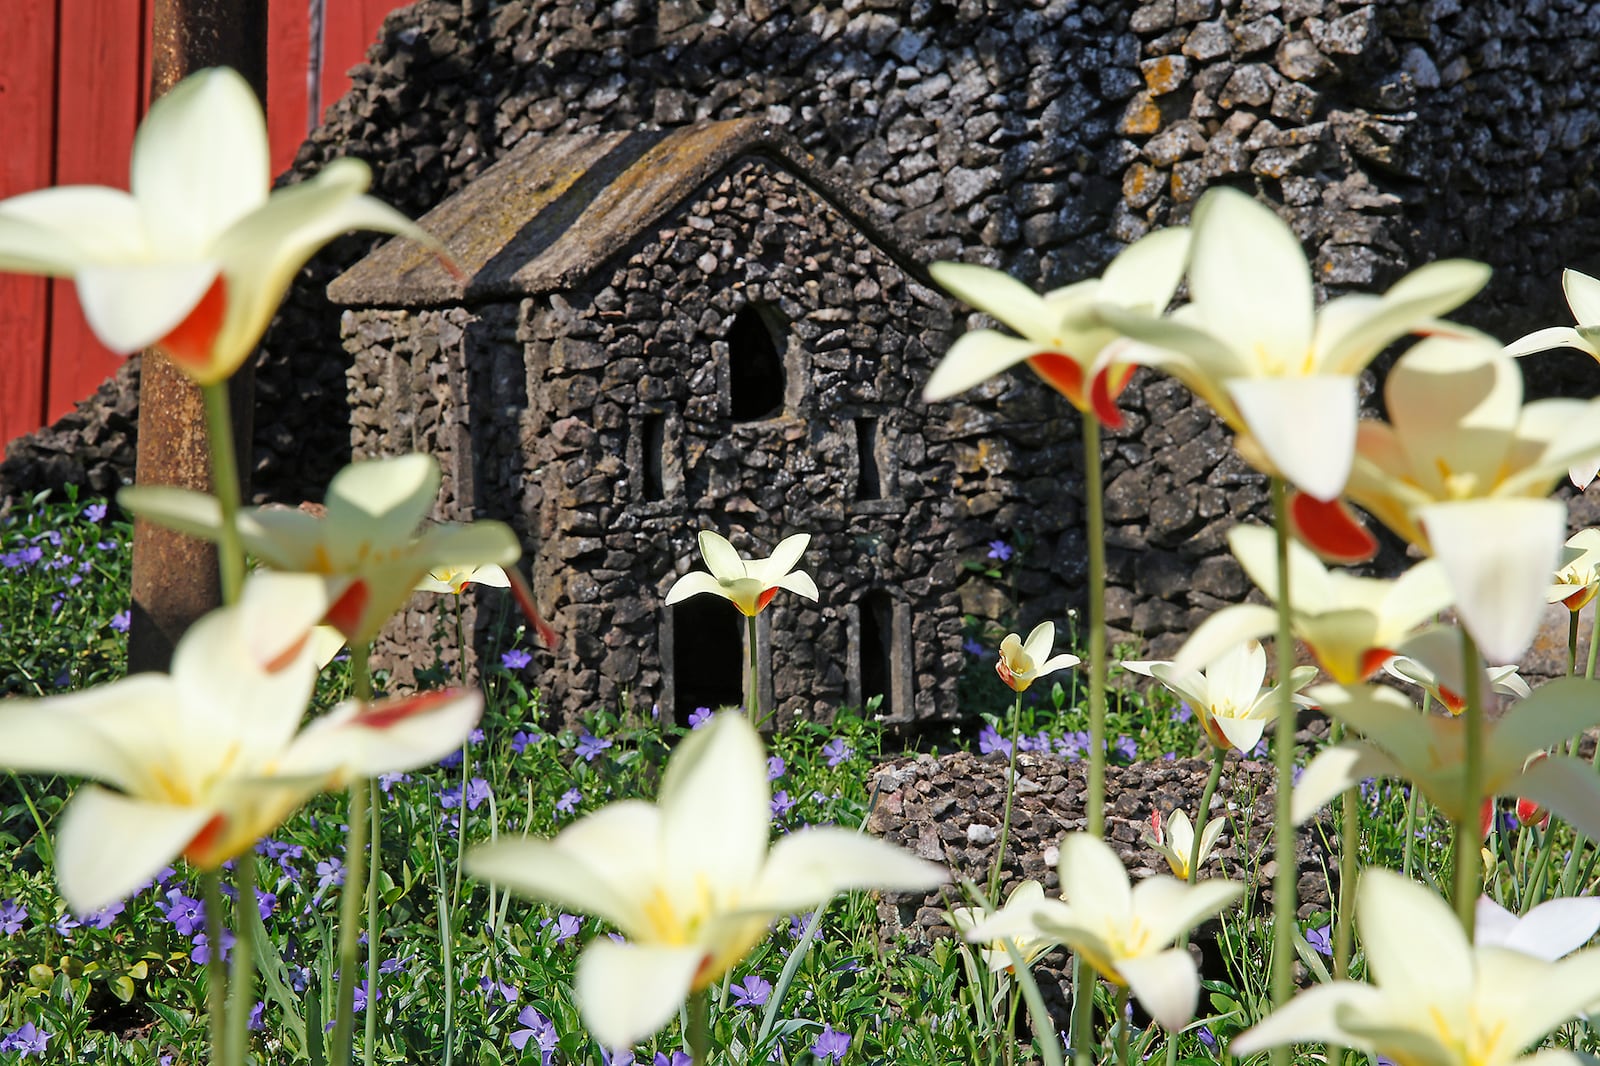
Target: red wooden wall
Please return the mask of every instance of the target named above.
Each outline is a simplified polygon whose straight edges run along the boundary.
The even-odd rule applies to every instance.
[[[90,183],[126,188],[132,139],[149,97],[149,22],[153,0],[4,0],[4,25],[0,29],[0,199],[51,185]],[[0,444],[44,425],[66,413],[116,369],[118,358],[99,345],[84,325],[70,281],[50,281],[0,273]],[[348,90],[347,69],[362,61],[383,20],[402,0],[269,0],[268,117],[274,172],[286,170],[310,127],[314,105],[318,114]],[[320,50],[313,29],[313,10],[321,10]]]

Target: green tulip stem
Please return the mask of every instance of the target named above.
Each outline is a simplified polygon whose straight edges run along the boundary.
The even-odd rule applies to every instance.
[[[1008,840],[1016,778],[1015,774],[1022,699],[1021,692],[1016,692],[1011,717],[1010,742],[1002,821],[988,895],[998,908],[999,892],[1003,875],[1003,866]]]
[[[227,980],[221,949],[223,925],[222,917],[223,907],[220,886],[221,874],[216,870],[204,870],[200,877],[206,934],[209,951],[206,966],[206,997],[209,1036],[213,1061],[222,1063],[225,1038],[225,1021]]]
[[[1596,666],[1596,653],[1600,648],[1600,604],[1597,604],[1592,614],[1590,640],[1585,675],[1587,679],[1594,680]]]
[[[1274,945],[1271,958],[1271,1001],[1274,1009],[1283,1009],[1293,994],[1294,937],[1296,922],[1296,833],[1292,818],[1292,790],[1297,712],[1290,681],[1294,666],[1289,557],[1290,534],[1286,486],[1281,476],[1271,478],[1271,498],[1277,538],[1277,634],[1275,643],[1277,683],[1277,703],[1274,742],[1275,766],[1274,858],[1276,865],[1273,887],[1273,927]],[[1287,1066],[1292,1059],[1293,1046],[1286,1044],[1272,1050],[1272,1066]]]
[[[228,1013],[222,1062],[227,1066],[244,1066],[248,1035],[248,1020],[252,1010],[255,955],[253,940],[254,919],[250,911],[258,906],[257,899],[256,857],[252,848],[238,856],[235,863],[234,878],[236,891],[235,908],[236,939],[232,951]]]
[[[746,619],[747,669],[746,690],[747,716],[757,729],[761,728],[765,720],[759,711],[758,696],[758,646],[757,615],[748,615]]]
[[[206,420],[213,490],[221,511],[221,534],[218,549],[223,605],[232,605],[238,601],[244,577],[244,554],[237,523],[241,500],[240,480],[234,441],[227,381],[201,386]]]
[[[1359,791],[1351,787],[1343,793],[1341,804],[1339,871],[1339,889],[1336,919],[1334,923],[1334,975],[1337,980],[1347,979],[1353,948],[1355,891],[1359,873],[1360,854]],[[1408,808],[1407,825],[1408,835],[1415,808],[1414,797]],[[1406,847],[1410,849],[1409,835]],[[1417,791],[1414,784],[1411,792]]]
[[[1476,646],[1471,637],[1462,631],[1462,659],[1465,694],[1465,757],[1464,808],[1454,827],[1455,871],[1455,910],[1469,944],[1474,939],[1476,902],[1482,888],[1482,862],[1479,827],[1484,788],[1483,775],[1484,738],[1483,733],[1482,671]]]
[[[709,1018],[709,989],[702,988],[690,992],[687,1003],[688,1019],[687,1041],[689,1046],[693,1066],[708,1066],[710,1061],[711,1037]]]
[[[1093,1066],[1096,1057],[1090,1048],[1094,1037],[1093,997],[1098,974],[1079,953],[1074,953],[1074,967],[1072,983],[1073,997],[1070,1038],[1074,1066]]]
[[[1213,747],[1213,756],[1210,771],[1202,793],[1200,804],[1193,827],[1193,839],[1188,860],[1187,882],[1192,885],[1198,880],[1204,831],[1208,818],[1211,802],[1219,785],[1228,748]]]
[[[341,890],[338,932],[338,955],[339,969],[332,1048],[334,1066],[348,1066],[352,1059],[354,995],[358,965],[358,946],[368,838],[368,809],[369,787],[365,780],[351,785],[349,796],[345,875]],[[369,1012],[375,1009],[370,1000],[375,989],[369,984]],[[369,951],[373,942],[369,935]]]
[[[1578,671],[1578,661],[1577,657],[1580,626],[1580,617],[1578,612],[1569,611],[1568,644],[1569,667],[1568,674],[1575,676]]]
[[[351,785],[352,801],[358,792],[365,791],[368,828],[367,850],[370,854],[367,870],[366,901],[367,934],[366,973],[368,1000],[364,1023],[363,1063],[371,1066],[376,1045],[378,1012],[376,1006],[381,948],[380,878],[382,862],[380,791],[375,777]],[[352,691],[355,698],[363,702],[371,701],[374,696],[370,663],[371,647],[370,643],[351,648]],[[345,920],[341,913],[341,945]],[[357,816],[352,802],[351,817]],[[346,895],[341,894],[341,908]]]
[[[1105,793],[1107,664],[1105,658],[1105,537],[1103,507],[1103,477],[1100,449],[1100,423],[1092,415],[1082,418],[1084,455],[1088,561],[1088,605],[1090,697],[1090,753],[1086,807],[1088,833],[1097,838],[1103,837]]]
[[[1116,1062],[1124,1066],[1129,1066],[1129,1006],[1130,988],[1125,985],[1118,985],[1115,995]]]

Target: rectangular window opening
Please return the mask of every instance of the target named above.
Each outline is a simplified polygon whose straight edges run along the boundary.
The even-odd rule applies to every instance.
[[[862,417],[855,420],[858,467],[857,499],[874,500],[883,498],[882,477],[877,455],[879,428],[877,418]]]
[[[642,460],[642,482],[643,500],[653,502],[665,499],[665,478],[664,473],[666,437],[666,418],[664,414],[655,413],[644,416],[641,428]]]

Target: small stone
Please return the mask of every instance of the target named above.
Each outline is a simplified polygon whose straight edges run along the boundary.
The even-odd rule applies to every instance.
[[[1183,86],[1189,76],[1189,60],[1183,56],[1167,55],[1144,61],[1139,66],[1149,93],[1153,96],[1165,95],[1176,91]]]
[[[1117,127],[1118,132],[1127,136],[1153,134],[1161,128],[1162,122],[1161,111],[1148,92],[1140,92],[1131,99],[1126,107]]]
[[[1216,100],[1222,108],[1231,110],[1242,104],[1248,106],[1262,106],[1272,100],[1274,91],[1273,80],[1278,75],[1264,64],[1248,64],[1240,67],[1231,76]]]
[[[1439,70],[1425,50],[1417,46],[1407,48],[1402,58],[1401,69],[1410,76],[1418,89],[1438,89],[1441,85],[1441,76]]]
[[[1245,55],[1264,50],[1276,44],[1284,36],[1285,28],[1281,20],[1274,16],[1269,15],[1237,26],[1233,34],[1235,43],[1240,54]]]
[[[1288,82],[1280,86],[1273,99],[1271,113],[1276,117],[1292,121],[1302,125],[1311,122],[1315,115],[1320,101],[1320,95],[1308,85],[1300,82]]]
[[[1187,119],[1173,124],[1150,139],[1144,147],[1144,156],[1156,166],[1165,168],[1188,156],[1203,152],[1207,144],[1200,131],[1198,123]]]
[[[1175,14],[1174,0],[1148,0],[1138,6],[1129,19],[1129,27],[1133,32],[1141,34],[1157,34],[1168,29],[1173,25]]]
[[[1336,71],[1336,65],[1318,50],[1315,44],[1307,37],[1290,37],[1282,42],[1276,54],[1275,61],[1276,68],[1284,75],[1298,81],[1311,81]]]
[[[1205,62],[1227,54],[1230,49],[1230,36],[1226,27],[1221,20],[1202,23],[1194,27],[1189,34],[1182,48],[1184,54],[1200,62]]]
[[[969,844],[977,846],[986,846],[996,842],[997,834],[993,826],[980,823],[974,823],[969,825],[966,831],[966,838]]]
[[[1305,24],[1318,48],[1325,53],[1340,55],[1360,55],[1381,38],[1376,8],[1366,7],[1331,21],[1308,19]]]
[[[1159,196],[1162,190],[1163,176],[1161,171],[1140,160],[1132,164],[1124,173],[1122,181],[1122,193],[1124,201],[1132,207],[1141,208],[1147,206]]]
[[[1181,22],[1190,23],[1212,18],[1215,14],[1217,9],[1217,0],[1177,0],[1175,14],[1177,20]]]

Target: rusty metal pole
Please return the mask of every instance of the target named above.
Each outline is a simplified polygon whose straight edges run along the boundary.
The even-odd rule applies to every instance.
[[[217,552],[214,546],[137,520],[134,528],[129,672],[167,669],[177,639],[198,617],[221,603]],[[267,78],[267,0],[154,0],[151,100],[157,99],[191,73],[214,65],[237,69],[265,102]],[[141,485],[173,485],[209,492],[211,473],[201,392],[163,356],[148,351],[142,359],[136,476]],[[248,501],[253,412],[253,370],[249,363],[229,382],[237,453],[241,460],[241,492]]]

